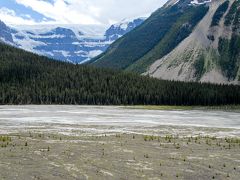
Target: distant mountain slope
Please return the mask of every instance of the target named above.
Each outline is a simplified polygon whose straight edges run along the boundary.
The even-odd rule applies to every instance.
[[[207,84],[191,83],[176,82],[159,80],[134,74],[101,69],[68,63],[54,61],[46,57],[37,55],[0,43],[0,104],[83,104],[106,105],[127,105],[140,104],[144,105],[148,104],[157,105],[163,104],[172,105],[211,105],[234,104],[240,104],[240,86],[211,85]]]
[[[15,44],[19,47],[28,51],[47,56],[58,60],[71,62],[76,63],[83,63],[100,54],[106,50],[108,46],[116,40],[123,35],[127,33],[142,23],[146,18],[137,18],[135,19],[126,19],[118,23],[113,25],[108,29],[106,31],[105,27],[99,26],[92,26],[70,25],[47,25],[25,26],[17,26],[10,28],[6,26],[2,21],[0,24],[0,37],[6,42],[10,42]]]
[[[13,43],[13,41],[10,28],[5,25],[1,20],[0,22],[0,41],[7,43]]]
[[[240,11],[239,0],[169,0],[165,5],[150,16],[142,25],[125,35],[110,46],[107,51],[90,61],[92,65],[100,67],[106,67],[126,70],[141,73],[155,77],[165,79],[187,81],[198,81],[218,83],[234,83],[239,84],[240,79],[239,66],[240,62],[239,57],[240,46],[239,37],[239,26],[240,22],[239,17]]]

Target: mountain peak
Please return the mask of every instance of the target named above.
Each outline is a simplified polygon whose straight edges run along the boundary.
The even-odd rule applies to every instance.
[[[140,18],[124,19],[118,23],[114,24],[106,31],[105,35],[108,40],[113,41],[114,41],[125,34],[129,32],[135,28],[143,23],[146,19],[147,18],[142,17],[138,17]]]

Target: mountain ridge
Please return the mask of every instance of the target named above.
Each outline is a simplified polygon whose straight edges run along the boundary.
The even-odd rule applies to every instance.
[[[94,65],[99,66],[104,66],[112,68],[116,68],[125,69],[132,65],[140,59],[155,47],[165,36],[174,25],[178,23],[181,24],[181,19],[184,15],[184,12],[193,11],[196,9],[194,5],[190,6],[188,5],[192,2],[189,0],[185,0],[181,1],[172,1],[175,2],[171,4],[170,1],[164,6],[160,8],[156,11],[142,24],[140,26],[121,38],[110,46],[106,52],[99,56],[95,63],[93,62]],[[139,67],[135,69],[139,72]],[[203,4],[201,7],[205,7]]]

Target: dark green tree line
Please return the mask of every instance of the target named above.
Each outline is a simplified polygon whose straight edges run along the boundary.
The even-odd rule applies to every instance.
[[[240,104],[240,87],[232,85],[218,85],[195,83],[188,83],[159,80],[130,73],[123,72],[104,69],[100,69],[92,67],[59,62],[14,48],[6,45],[0,44],[0,104],[78,104],[101,105],[148,105],[211,105]]]

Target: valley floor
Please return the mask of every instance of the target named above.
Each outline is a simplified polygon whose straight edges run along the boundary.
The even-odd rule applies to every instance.
[[[80,133],[76,136],[68,134],[48,133],[42,133],[41,129],[29,130],[28,132],[24,131],[6,135],[2,135],[2,140],[5,136],[5,141],[0,142],[1,147],[0,150],[0,179],[16,179],[20,180],[31,179],[109,179],[215,179],[234,179],[238,180],[240,177],[240,138],[218,138],[206,136],[188,136],[180,137],[168,135],[166,136],[154,136],[138,134],[126,134],[122,133],[116,134],[112,133],[93,135],[88,135]],[[160,131],[171,127],[160,127],[148,133]],[[89,126],[87,128],[98,128]]]
[[[70,106],[0,106],[0,179],[16,179],[20,180],[33,179],[46,180],[105,179],[155,179],[229,179],[238,180],[240,176],[240,146],[239,113],[226,112],[184,111],[168,111],[129,109],[117,107],[92,107]],[[193,116],[199,121],[205,122],[209,127],[200,124],[196,126],[190,124]],[[172,119],[172,125],[160,124],[156,122],[165,122],[164,118]],[[177,120],[186,125],[179,125]],[[223,127],[212,127],[217,125],[221,126],[220,121]],[[226,127],[225,123],[233,127]],[[110,115],[105,112],[112,111]],[[169,117],[163,116],[169,113]]]

